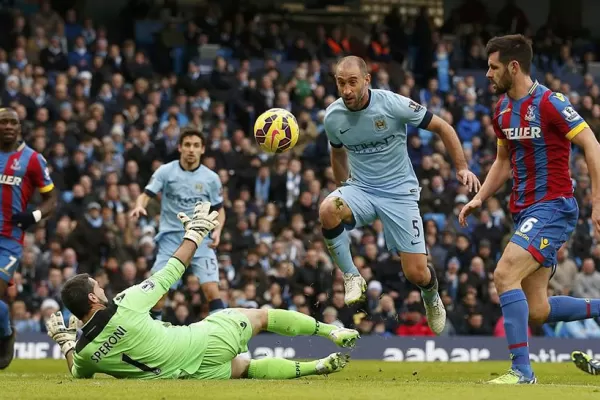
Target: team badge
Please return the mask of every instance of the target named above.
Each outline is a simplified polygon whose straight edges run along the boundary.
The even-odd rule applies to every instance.
[[[373,117],[374,127],[375,131],[380,132],[386,131],[388,128],[387,122],[384,115],[377,115]]]
[[[534,121],[535,119],[535,113],[536,107],[533,105],[529,105],[525,116],[524,117],[525,120],[528,121]]]
[[[17,171],[21,169],[21,166],[18,159],[15,159],[12,164],[11,167],[11,168],[13,171]]]

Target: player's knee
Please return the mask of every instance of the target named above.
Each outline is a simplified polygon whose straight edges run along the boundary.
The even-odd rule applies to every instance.
[[[425,286],[431,281],[430,273],[426,266],[414,265],[403,267],[403,271],[407,279],[412,283],[419,286]]]
[[[244,357],[236,356],[231,362],[231,368],[232,370],[231,375],[231,379],[240,379],[248,377],[248,371],[251,360],[252,359]]]
[[[496,267],[494,271],[494,283],[499,294],[501,294],[508,290],[512,283],[513,278],[510,269],[510,265],[500,260]]]
[[[544,304],[529,304],[529,323],[534,326],[540,326],[547,322],[548,316],[550,312],[550,307],[547,302]]]
[[[348,207],[345,202],[341,198],[337,197],[327,197],[321,204],[319,210],[319,217],[320,221],[324,228],[333,228],[337,226],[342,220],[346,218],[350,211]]]
[[[208,283],[202,284],[202,289],[208,303],[209,302],[219,299],[220,297],[220,293],[218,285],[216,282],[212,282]]]

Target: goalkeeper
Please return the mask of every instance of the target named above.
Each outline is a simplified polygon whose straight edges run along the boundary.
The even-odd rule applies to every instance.
[[[60,346],[74,378],[90,378],[98,372],[118,378],[157,379],[229,379],[241,378],[264,379],[285,379],[338,372],[346,366],[348,357],[337,352],[317,361],[303,362],[274,358],[251,360],[237,355],[247,351],[247,344],[251,337],[264,330],[286,336],[313,335],[325,337],[342,347],[352,347],[359,336],[357,331],[321,323],[301,313],[283,310],[226,309],[188,326],[172,326],[151,318],[149,311],[181,276],[193,257],[197,247],[207,234],[218,225],[216,212],[209,214],[210,202],[198,202],[191,219],[183,213],[177,214],[185,229],[184,239],[169,261],[166,267],[145,281],[123,291],[110,303],[96,281],[85,274],[76,275],[66,282],[61,293],[64,304],[73,314],[67,327],[60,312],[52,315],[47,324],[48,333]],[[77,318],[83,322],[82,334],[76,342]]]

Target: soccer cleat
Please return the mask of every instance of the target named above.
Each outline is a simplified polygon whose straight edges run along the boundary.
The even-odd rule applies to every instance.
[[[13,360],[14,352],[14,348],[16,333],[15,327],[11,325],[12,333],[11,335],[0,339],[0,370],[7,368]]]
[[[445,327],[446,317],[446,311],[443,303],[440,296],[436,292],[436,295],[433,300],[429,303],[424,301],[424,302],[428,324],[432,331],[437,335],[441,334]]]
[[[325,375],[341,371],[348,364],[350,356],[337,352],[339,353],[331,353],[328,357],[318,360],[316,367],[316,375]]]
[[[350,305],[355,304],[363,299],[367,288],[367,283],[361,275],[357,275],[349,273],[345,273],[343,276],[344,281],[345,293],[345,304]]]
[[[353,329],[341,328],[333,330],[329,333],[330,339],[337,345],[345,348],[349,347],[351,348],[355,346],[356,342],[360,337],[359,332]]]
[[[533,384],[537,383],[537,379],[534,374],[530,379],[526,377],[519,371],[514,369],[510,369],[507,373],[499,377],[492,380],[488,381],[489,384],[505,384],[509,385],[522,384]]]
[[[574,363],[576,367],[585,372],[592,375],[600,375],[600,361],[594,359],[587,354],[580,351],[575,351],[571,353],[571,358]]]

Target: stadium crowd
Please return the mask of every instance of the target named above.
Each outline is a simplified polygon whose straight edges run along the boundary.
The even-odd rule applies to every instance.
[[[354,261],[369,284],[366,303],[353,308],[345,307],[341,272],[333,265],[322,240],[318,217],[318,203],[335,188],[329,162],[329,147],[322,125],[325,108],[337,97],[331,67],[336,57],[350,53],[367,56],[373,76],[373,88],[390,89],[420,102],[456,127],[472,169],[483,180],[494,159],[496,140],[490,119],[496,98],[471,75],[459,76],[460,69],[486,69],[485,43],[493,32],[523,31],[535,40],[536,66],[544,84],[568,97],[596,132],[600,134],[600,89],[586,69],[597,53],[581,32],[572,32],[552,19],[537,32],[532,32],[524,14],[510,3],[498,17],[499,24],[479,24],[482,14],[457,11],[439,28],[430,23],[425,12],[404,24],[393,14],[371,29],[371,39],[364,43],[345,33],[344,27],[316,28],[313,36],[295,34],[279,23],[259,28],[253,15],[226,12],[214,4],[190,20],[180,20],[175,1],[159,13],[166,23],[150,49],[139,46],[132,37],[110,38],[106,28],[72,10],[59,14],[43,1],[40,9],[27,16],[18,10],[5,10],[0,50],[1,106],[16,108],[22,121],[23,139],[47,159],[62,199],[56,216],[27,233],[21,267],[8,291],[12,317],[18,332],[44,332],[44,319],[62,307],[59,293],[64,280],[76,273],[89,272],[111,296],[147,277],[153,262],[160,205],[152,202],[146,219],[133,220],[127,215],[154,170],[164,163],[178,158],[177,141],[180,128],[190,125],[203,130],[209,142],[203,163],[218,173],[223,183],[227,221],[218,251],[221,296],[228,307],[270,307],[297,310],[330,323],[356,327],[363,334],[392,335],[433,335],[426,323],[419,291],[402,277],[399,257],[388,253],[379,220],[368,228],[352,231]],[[498,296],[492,283],[494,266],[511,233],[512,223],[506,207],[510,186],[504,187],[464,229],[457,222],[458,211],[469,199],[467,191],[456,182],[443,143],[429,132],[412,129],[408,139],[409,153],[422,187],[421,198],[429,256],[442,282],[441,292],[448,311],[447,335],[504,335]],[[551,292],[600,298],[600,244],[590,224],[590,180],[582,154],[574,153],[571,166],[581,218],[573,238],[559,253],[560,265],[550,284]],[[301,128],[299,144],[288,153],[272,157],[258,151],[252,137],[252,119],[270,107],[283,107],[295,113]],[[183,286],[169,297],[165,320],[177,325],[201,320],[208,312],[196,276],[185,276]],[[590,320],[534,329],[534,334],[576,337],[600,337],[599,324]],[[212,42],[227,50],[217,57],[209,70],[198,62],[199,52]],[[582,87],[571,87],[564,75],[581,76]],[[280,62],[296,63],[289,76],[280,70]],[[250,57],[265,60],[259,69],[250,69]]]

